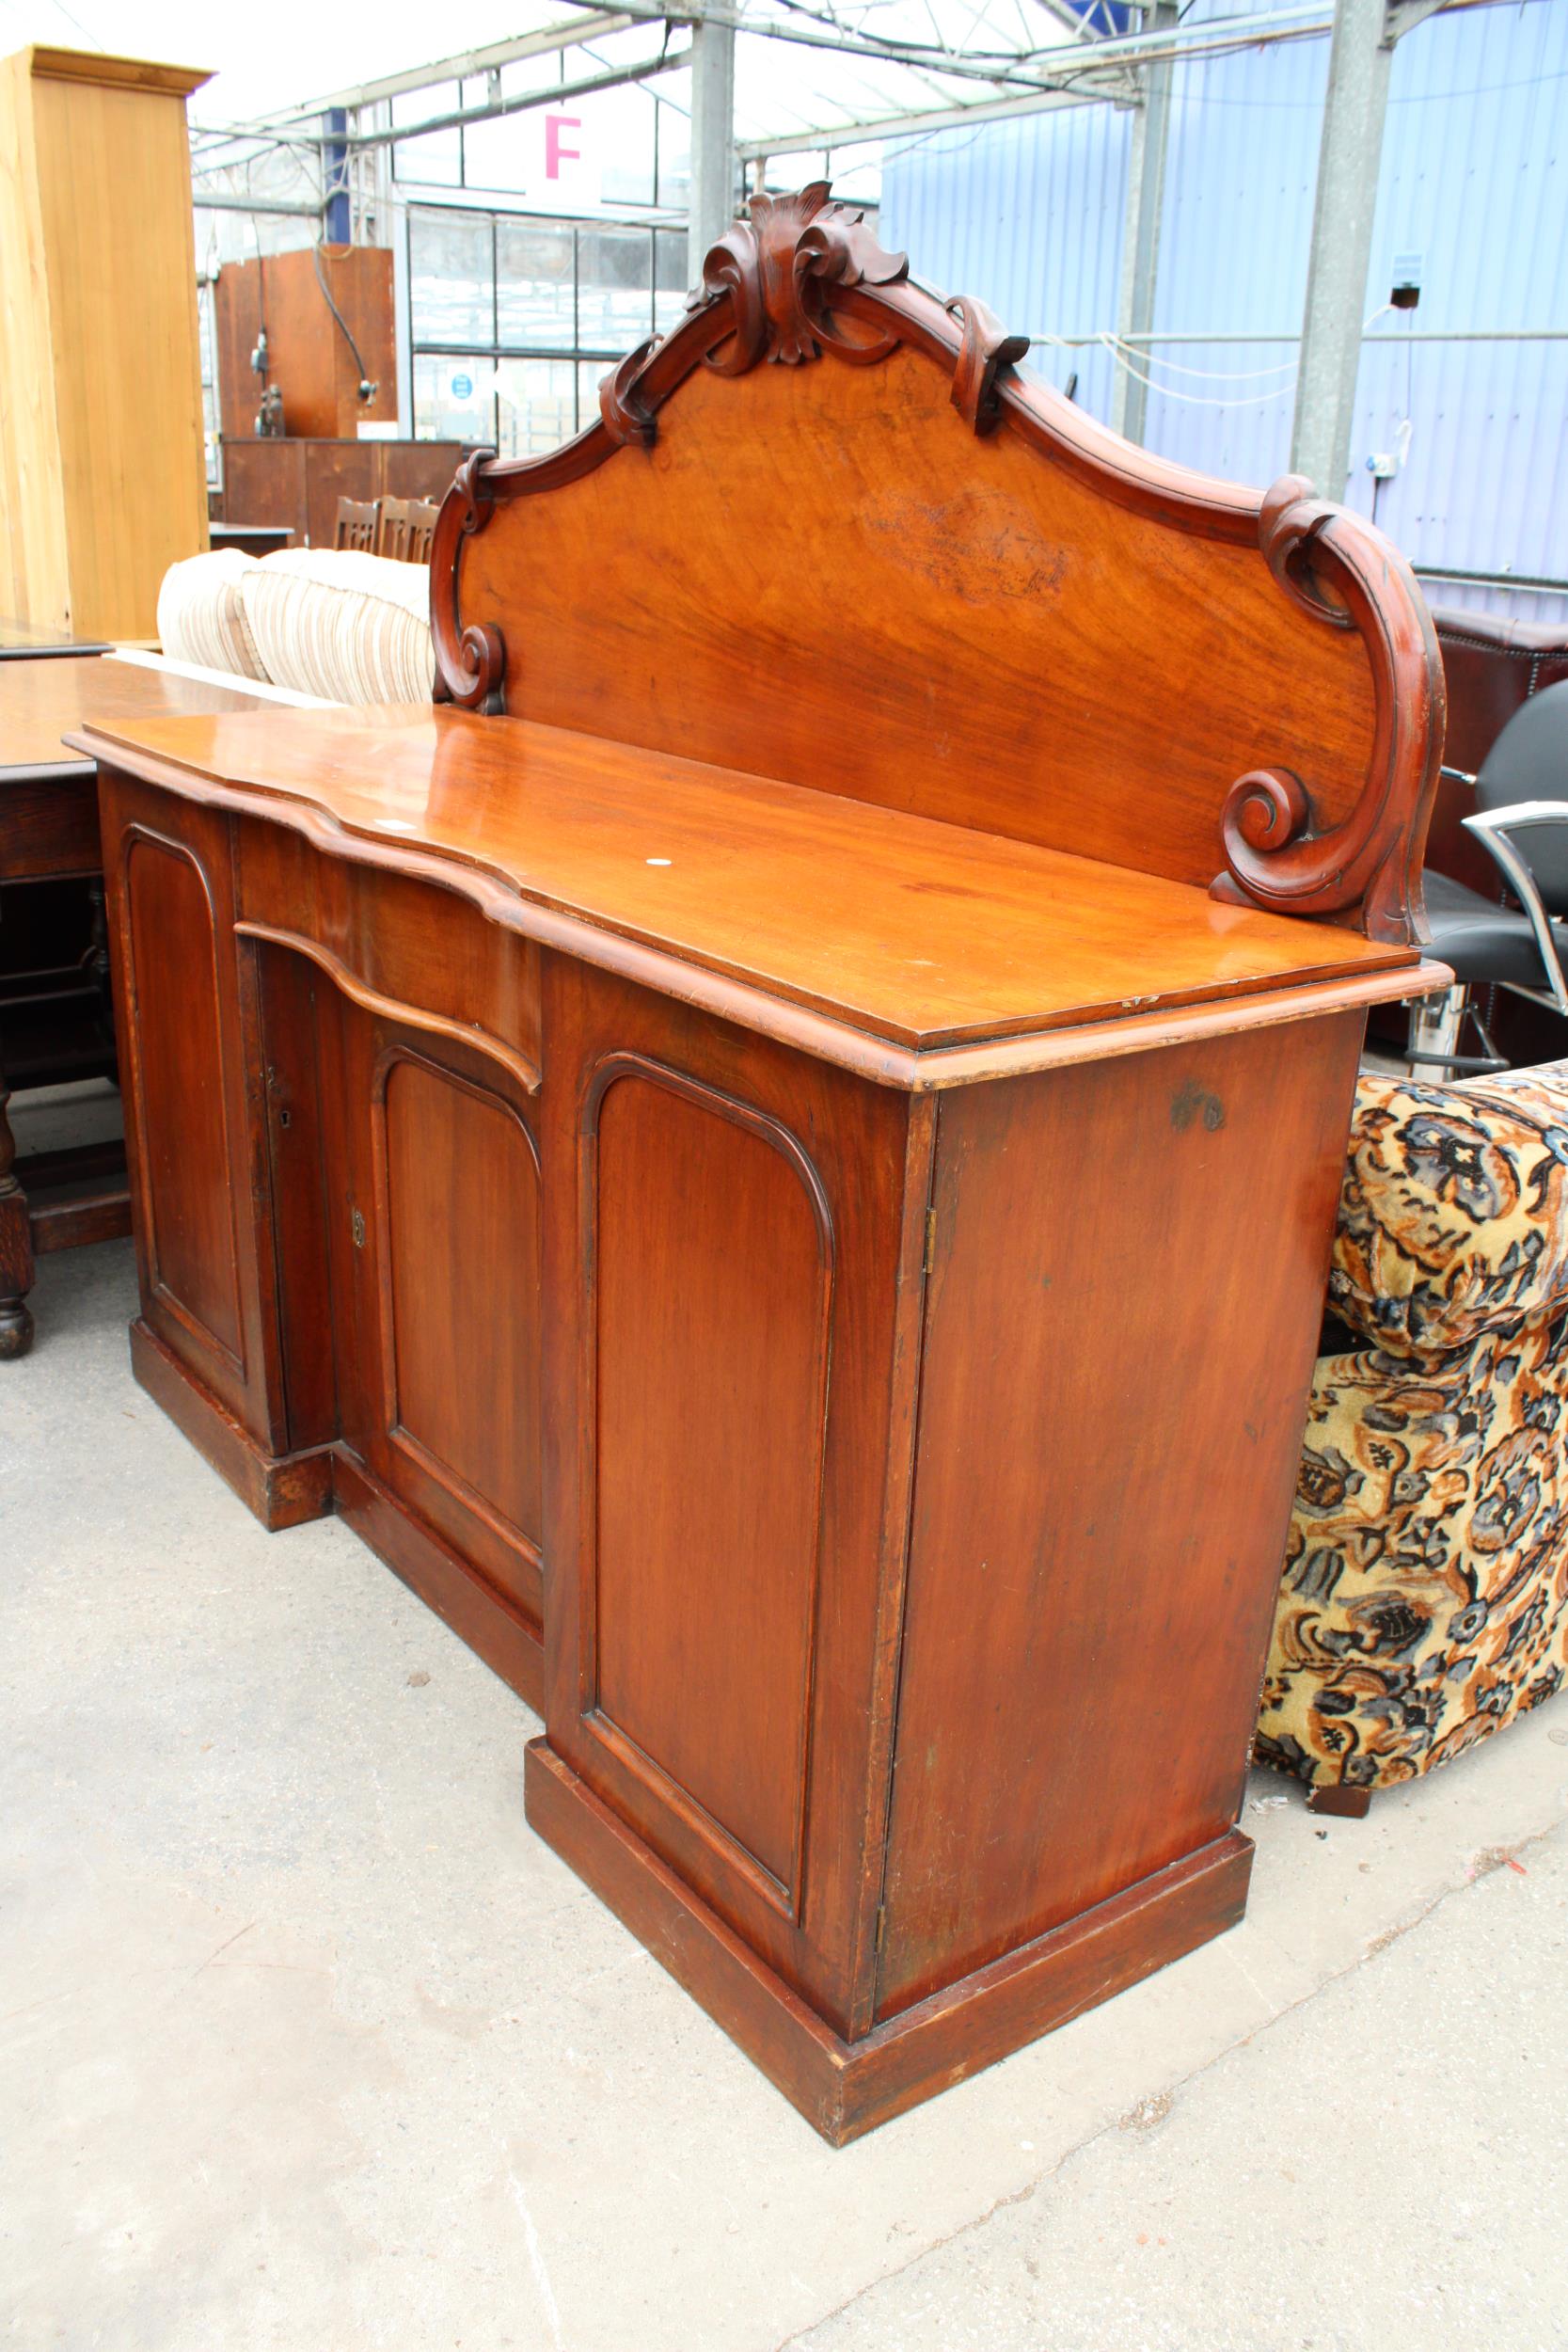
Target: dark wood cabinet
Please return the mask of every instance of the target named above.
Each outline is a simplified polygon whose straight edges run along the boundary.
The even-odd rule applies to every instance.
[[[384,497],[425,501],[443,499],[467,451],[462,443],[438,441],[238,437],[223,440],[222,525],[278,528],[290,532],[295,544],[332,548],[340,499],[371,504]]]
[[[545,1714],[525,1772],[528,1817],[830,2137],[847,2139],[1179,1955],[1241,1915],[1252,1848],[1236,1824],[1277,1580],[1366,1007],[1430,988],[1412,888],[1441,739],[1441,674],[1418,592],[1374,532],[1289,481],[1262,500],[1160,468],[1012,373],[1016,348],[974,305],[942,306],[816,191],[755,212],[711,258],[706,299],[608,382],[602,423],[546,461],[466,468],[438,523],[432,577],[444,701],[435,711],[241,717],[101,730],[104,838],[129,1019],[143,1304],[133,1337],[139,1375],[270,1525],[335,1507]],[[1109,643],[1054,588],[1072,578],[1118,628]]]
[[[359,419],[395,423],[398,413],[393,254],[388,247],[325,245],[223,264],[213,294],[221,429],[227,438],[249,435],[263,397],[263,379],[251,363],[263,331],[267,340],[265,382],[279,394],[286,433],[300,437],[354,436]],[[375,391],[369,401],[360,398],[361,362]]]

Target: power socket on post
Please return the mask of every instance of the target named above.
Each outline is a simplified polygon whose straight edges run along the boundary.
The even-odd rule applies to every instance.
[[[1398,459],[1390,453],[1377,453],[1369,455],[1366,460],[1366,468],[1375,480],[1381,481],[1393,479],[1398,470]]]

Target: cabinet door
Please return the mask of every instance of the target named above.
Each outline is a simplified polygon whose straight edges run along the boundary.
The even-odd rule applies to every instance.
[[[118,1009],[143,1318],[162,1342],[268,1452],[285,1444],[270,1271],[264,1123],[251,1099],[245,1049],[246,962],[236,947],[230,831],[225,818],[107,771],[101,777],[105,861],[118,973]]]
[[[342,1297],[336,1311],[352,1325],[353,1345],[339,1344],[344,1435],[374,1477],[457,1551],[535,1629],[541,1617],[540,1191],[537,1147],[528,1100],[511,1073],[486,1056],[369,1014],[338,996],[323,1035],[325,1093],[343,1107],[337,1137],[327,1135],[328,1204]]]
[[[925,1194],[907,1099],[565,961],[550,961],[546,985],[546,1281],[552,1400],[547,1467],[549,1743],[672,1867],[829,2013],[848,2020],[877,1895],[865,1821],[879,1802],[896,1611]]]

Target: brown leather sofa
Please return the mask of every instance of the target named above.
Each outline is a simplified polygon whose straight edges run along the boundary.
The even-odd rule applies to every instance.
[[[1433,614],[1444,660],[1448,694],[1446,765],[1463,775],[1442,775],[1435,799],[1425,861],[1429,872],[1449,877],[1496,904],[1507,903],[1498,867],[1462,821],[1476,809],[1475,793],[1462,776],[1477,772],[1503,728],[1528,700],[1568,677],[1568,624],[1538,625],[1433,606]],[[1561,1057],[1568,1049],[1563,1022],[1554,1012],[1508,992],[1486,987],[1472,993],[1493,1047],[1514,1066]],[[1373,1041],[1387,1050],[1402,1053],[1407,1041],[1402,1025],[1389,1013],[1376,1013],[1371,1023]]]
[[[1433,606],[1433,615],[1443,655],[1448,694],[1447,766],[1474,774],[1510,717],[1532,695],[1568,677],[1568,624],[1543,626]],[[1445,775],[1440,784],[1429,837],[1427,864],[1492,897],[1500,897],[1498,871],[1480,843],[1465,831],[1462,819],[1474,809],[1474,797],[1468,787]]]

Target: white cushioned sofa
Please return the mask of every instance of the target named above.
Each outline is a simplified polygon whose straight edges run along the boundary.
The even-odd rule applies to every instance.
[[[325,701],[346,704],[426,703],[431,697],[436,671],[429,618],[429,568],[357,551],[290,548],[257,561],[235,549],[215,550],[176,563],[166,575],[159,596],[158,628],[163,654],[170,661],[274,686]]]

